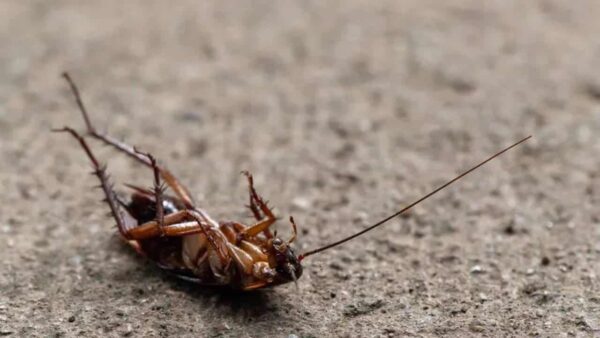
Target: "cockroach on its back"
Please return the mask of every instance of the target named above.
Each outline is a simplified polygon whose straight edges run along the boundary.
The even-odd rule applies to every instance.
[[[346,242],[384,224],[428,198],[505,152],[530,138],[529,136],[502,150],[395,213],[357,233],[325,246],[298,255],[290,248],[297,235],[295,220],[290,216],[293,234],[289,240],[283,240],[275,235],[269,229],[277,221],[271,210],[254,188],[253,178],[250,173],[243,171],[249,186],[249,208],[257,221],[249,226],[239,222],[227,221],[217,222],[195,204],[189,192],[166,168],[159,166],[153,156],[121,142],[110,136],[96,131],[83,104],[78,89],[66,72],[63,77],[68,81],[86,125],[88,135],[113,147],[152,169],[154,176],[154,186],[151,190],[127,184],[133,191],[130,202],[126,203],[117,196],[109,182],[106,167],[101,165],[95,157],[84,138],[72,128],[66,127],[54,131],[67,132],[77,139],[92,163],[104,194],[121,236],[134,250],[181,278],[204,285],[225,286],[243,290],[251,290],[296,281],[302,274],[301,261],[305,258]],[[165,187],[171,188],[175,196],[164,195]]]

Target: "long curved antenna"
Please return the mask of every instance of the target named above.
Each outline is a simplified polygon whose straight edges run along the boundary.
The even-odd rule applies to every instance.
[[[395,213],[389,216],[361,231],[350,236],[316,249],[304,253],[299,255],[298,258],[300,261],[307,257],[334,247],[340,245],[357,237],[382,225],[394,218],[404,213],[413,207],[427,199],[465,176],[479,168],[490,161],[527,140],[533,136],[530,135],[491,156],[468,170],[460,174],[453,179],[439,187],[412,203]]]

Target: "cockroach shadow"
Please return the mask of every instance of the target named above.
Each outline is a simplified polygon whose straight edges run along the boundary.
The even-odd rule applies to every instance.
[[[183,279],[153,264],[147,264],[147,259],[128,249],[128,246],[118,241],[110,241],[106,249],[129,257],[137,263],[138,269],[132,277],[130,269],[120,269],[112,275],[115,284],[129,283],[133,286],[139,286],[142,281],[146,283],[153,280],[166,282],[171,289],[184,293],[195,300],[199,304],[210,304],[217,307],[225,314],[236,316],[242,315],[248,318],[258,318],[266,315],[277,318],[280,314],[278,305],[283,300],[276,290],[270,288],[247,291],[232,288],[228,286],[207,286],[199,288],[197,284]]]

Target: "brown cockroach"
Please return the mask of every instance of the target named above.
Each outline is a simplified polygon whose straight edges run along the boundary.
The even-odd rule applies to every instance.
[[[527,140],[529,136],[500,151],[400,210],[359,232],[319,248],[296,255],[290,245],[296,238],[297,231],[294,219],[290,217],[293,234],[289,240],[283,240],[272,233],[269,228],[277,221],[273,212],[254,188],[252,175],[246,171],[241,172],[246,176],[249,187],[249,208],[257,221],[250,226],[234,221],[215,221],[202,209],[196,206],[190,193],[166,167],[158,165],[154,157],[95,129],[84,106],[78,89],[66,72],[63,76],[70,86],[87,128],[88,135],[113,147],[153,170],[154,182],[153,190],[127,184],[133,191],[129,203],[122,201],[114,191],[107,174],[106,166],[99,164],[83,136],[70,127],[54,130],[69,133],[76,138],[92,163],[94,171],[121,236],[135,251],[153,261],[161,268],[169,271],[179,277],[202,285],[225,286],[247,291],[297,281],[303,271],[301,261],[307,257],[342,244],[378,227],[405,212],[503,153]],[[173,191],[174,196],[163,194],[167,186]]]

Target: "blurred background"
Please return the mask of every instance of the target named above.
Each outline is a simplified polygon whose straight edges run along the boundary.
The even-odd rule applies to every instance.
[[[600,211],[600,139],[600,1],[527,1],[231,1],[110,1],[94,2],[66,1],[3,1],[0,9],[0,336],[158,336],[249,337],[539,335],[589,336],[600,333]],[[300,228],[298,251],[314,248],[362,229],[407,204],[469,166],[529,133],[535,138],[397,220],[350,243],[306,260],[298,290],[288,285],[245,295],[200,288],[174,279],[130,252],[117,238],[100,195],[86,159],[74,140],[48,131],[67,124],[83,131],[83,124],[67,86],[59,74],[68,70],[78,85],[96,126],[155,155],[185,182],[198,201],[215,219],[249,221],[242,169],[253,172],[259,192],[269,199],[282,220],[293,214]],[[95,142],[92,147],[107,165],[121,193],[123,182],[150,185],[150,172]],[[277,227],[287,237],[287,221]]]

